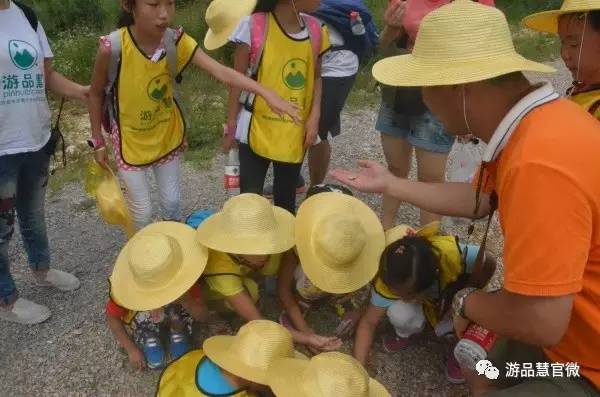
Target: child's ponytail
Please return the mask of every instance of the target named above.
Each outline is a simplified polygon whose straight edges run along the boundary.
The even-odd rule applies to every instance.
[[[121,11],[117,23],[117,28],[126,27],[130,26],[134,24],[134,20],[133,15],[131,11],[135,4],[135,0],[121,0]]]

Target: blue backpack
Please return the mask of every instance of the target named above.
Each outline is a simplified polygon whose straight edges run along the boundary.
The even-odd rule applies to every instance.
[[[374,54],[379,43],[379,36],[378,29],[374,22],[372,14],[362,0],[321,0],[320,7],[312,15],[327,23],[337,30],[342,36],[344,41],[344,45],[330,48],[332,51],[344,49],[349,50],[356,54],[362,63],[367,63]],[[352,33],[350,15],[352,11],[357,11],[361,17],[366,33],[358,37]]]

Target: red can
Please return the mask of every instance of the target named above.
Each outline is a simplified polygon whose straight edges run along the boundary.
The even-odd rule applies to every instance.
[[[463,368],[475,369],[476,364],[481,360],[487,359],[488,354],[496,342],[497,336],[495,333],[476,324],[471,324],[464,333],[462,338],[457,344],[454,350],[455,357],[459,363]]]

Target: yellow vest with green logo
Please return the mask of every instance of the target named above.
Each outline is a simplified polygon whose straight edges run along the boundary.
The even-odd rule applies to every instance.
[[[250,146],[255,153],[265,158],[281,162],[292,163],[301,163],[304,157],[305,122],[311,111],[316,68],[309,37],[301,40],[291,38],[283,30],[270,12],[268,17],[267,35],[257,78],[259,83],[273,90],[286,100],[299,106],[302,123],[297,124],[287,116],[281,117],[271,111],[266,102],[262,97],[257,96],[255,100],[248,138]]]
[[[223,395],[204,394],[199,388],[197,381],[197,374],[198,368],[205,356],[202,350],[198,349],[187,353],[167,366],[163,371],[160,377],[156,391],[156,397],[218,397]],[[256,394],[242,390],[234,394],[228,394],[228,396],[235,397],[252,397]]]
[[[569,98],[589,112],[595,117],[600,120],[600,89],[596,89],[576,94]]]
[[[152,62],[138,47],[127,28],[121,28],[121,35],[122,50],[121,61],[116,90],[117,106],[117,120],[119,127],[121,139],[121,155],[126,164],[137,166],[149,165],[168,155],[180,147],[184,141],[185,125],[181,110],[175,100],[173,94],[172,77],[170,76],[166,57],[164,56],[157,62]]]
[[[440,288],[443,290],[451,283],[457,280],[463,271],[463,262],[459,247],[454,236],[439,236],[427,236],[427,238],[435,249],[436,254],[438,255],[440,264],[439,281]],[[430,324],[434,327],[439,322],[437,306],[437,302],[433,301],[432,299],[426,298],[423,303],[423,311]],[[391,289],[382,281],[380,277],[377,277],[374,283],[374,288],[377,293],[385,298],[392,300],[397,300],[401,298],[393,293]]]

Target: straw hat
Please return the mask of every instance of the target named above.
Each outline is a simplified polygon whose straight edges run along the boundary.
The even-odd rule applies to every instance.
[[[208,250],[196,242],[193,228],[179,222],[158,222],[145,227],[141,230],[127,243],[118,256],[110,279],[111,289],[111,296],[116,303],[130,310],[143,311],[156,309],[175,301],[191,288],[200,276],[206,265],[208,258]]]
[[[266,255],[280,253],[288,250],[294,246],[294,216],[282,208],[271,205],[270,201],[260,195],[247,193],[230,198],[225,203],[222,210],[206,219],[197,229],[197,238],[202,245],[214,250],[227,253],[246,255]]]
[[[391,397],[390,393],[379,382],[371,378],[359,362],[350,356],[339,352],[321,353],[309,360],[286,359],[278,360],[269,371],[269,385],[277,397]]]
[[[205,19],[209,28],[204,39],[204,44],[207,50],[213,50],[225,45],[228,41],[230,36],[238,25],[243,17],[248,16],[252,13],[258,0],[213,0],[206,10]]]
[[[406,225],[397,225],[396,227],[386,230],[385,235],[386,242],[386,246],[387,246],[403,238],[411,233],[417,236],[424,237],[430,237],[438,235],[440,232],[441,225],[439,221],[434,221],[416,230]]]
[[[412,54],[386,58],[376,63],[372,70],[374,78],[386,86],[438,86],[462,84],[481,81],[518,71],[555,72],[553,68],[526,59],[517,53],[513,44],[508,24],[503,13],[494,7],[486,6],[470,0],[456,0],[451,3],[441,7],[427,15],[421,23]]]
[[[287,358],[295,358],[301,360],[306,360],[305,356],[298,352],[294,351],[292,337],[288,330],[279,324],[268,320],[254,320],[243,325],[235,336],[221,335],[210,337],[204,341],[203,350],[209,359],[225,370],[237,376],[255,383],[266,384],[268,377],[268,368],[277,360]]]
[[[318,194],[305,200],[299,208],[296,221],[296,246],[302,268],[309,279],[316,287],[326,292],[340,294],[356,291],[370,282],[378,271],[379,258],[385,246],[385,240],[383,228],[377,216],[366,204],[355,198],[344,194],[331,192]]]
[[[122,225],[130,238],[134,233],[134,229],[132,219],[118,180],[112,171],[103,168],[104,177],[97,187],[95,192],[97,207],[101,216],[107,224]]]
[[[524,18],[522,22],[526,26],[531,29],[543,32],[552,33],[558,33],[558,23],[559,19],[562,15],[574,13],[583,13],[596,10],[600,10],[600,0],[564,0],[560,10],[551,10],[530,15]]]

